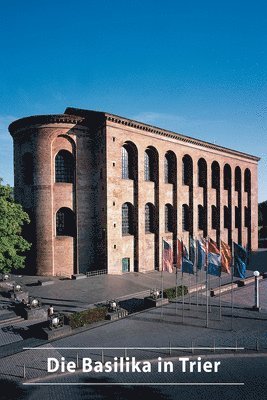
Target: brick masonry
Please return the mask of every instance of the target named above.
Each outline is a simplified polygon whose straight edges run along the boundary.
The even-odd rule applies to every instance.
[[[172,243],[178,236],[188,242],[189,232],[183,231],[182,220],[182,204],[192,206],[192,225],[191,232],[195,237],[204,235],[198,224],[198,205],[205,205],[203,187],[198,186],[198,161],[201,157],[206,161],[207,169],[206,194],[207,234],[215,240],[229,241],[229,230],[224,227],[224,206],[229,206],[229,192],[231,200],[231,220],[230,239],[245,246],[249,242],[253,250],[258,249],[258,158],[253,156],[194,139],[110,114],[77,109],[67,109],[65,114],[30,117],[13,122],[9,128],[14,140],[15,197],[29,213],[32,221],[27,233],[33,244],[31,252],[28,256],[28,268],[39,275],[58,275],[69,276],[73,274],[102,269],[107,269],[110,274],[122,274],[122,258],[130,258],[130,271],[148,271],[161,268],[162,246],[162,236]],[[66,150],[72,154],[75,161],[75,176],[74,183],[55,183],[55,156],[61,150]],[[56,236],[56,212],[63,207],[71,209],[76,217],[76,236]],[[134,179],[122,179],[122,162],[121,158],[122,146],[130,142],[135,149],[136,163]],[[135,208],[135,234],[122,236],[122,205],[125,201],[131,203]],[[144,159],[145,149],[153,147],[157,160],[156,182],[144,181]],[[166,153],[171,151],[175,155],[177,168],[175,183],[165,183],[164,174],[164,162]],[[155,233],[145,233],[145,203],[151,203],[155,206],[157,223]],[[23,156],[29,152],[33,157],[33,182],[26,184],[23,175]],[[187,154],[193,160],[192,187],[183,184],[183,158]],[[165,232],[165,204],[171,204],[175,212],[175,229],[173,233]],[[219,165],[219,189],[212,188],[211,168],[215,160]],[[231,191],[224,189],[224,167],[227,163],[231,169]],[[218,206],[220,216],[217,229],[212,229],[211,206]],[[245,189],[245,170],[250,172],[251,180],[250,196]],[[238,166],[241,172],[240,189],[236,192],[235,181],[235,171]],[[235,227],[235,206],[241,210],[241,218],[239,227]],[[245,207],[249,208],[250,218],[247,228],[245,222]]]

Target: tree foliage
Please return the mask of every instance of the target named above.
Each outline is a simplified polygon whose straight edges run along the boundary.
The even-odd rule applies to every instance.
[[[25,256],[22,256],[24,252],[30,249],[31,245],[22,236],[22,229],[24,224],[30,222],[28,214],[23,209],[21,205],[15,203],[12,193],[12,188],[8,185],[2,185],[2,179],[0,179],[0,272],[5,273],[9,272],[13,269],[17,269],[24,268],[25,264]]]

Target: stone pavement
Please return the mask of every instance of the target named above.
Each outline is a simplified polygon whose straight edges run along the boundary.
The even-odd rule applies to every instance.
[[[152,309],[131,315],[124,319],[113,322],[107,322],[81,331],[77,330],[73,335],[51,342],[24,340],[17,349],[15,354],[7,355],[3,354],[0,363],[0,371],[3,387],[9,387],[9,380],[13,381],[11,392],[15,390],[14,398],[11,394],[8,400],[19,398],[17,393],[24,394],[28,400],[43,398],[47,399],[80,398],[81,394],[91,393],[89,398],[110,398],[111,393],[121,393],[128,398],[127,390],[110,388],[104,394],[100,391],[81,387],[77,390],[73,387],[45,387],[29,388],[19,386],[19,382],[41,382],[48,377],[47,368],[47,357],[64,358],[68,361],[76,361],[81,362],[81,357],[89,357],[98,362],[104,357],[104,361],[109,361],[115,357],[125,356],[125,348],[127,348],[127,356],[134,356],[138,359],[154,360],[158,357],[167,358],[189,355],[193,356],[198,355],[209,357],[230,357],[228,366],[224,371],[225,375],[221,379],[233,381],[236,376],[234,365],[238,368],[239,374],[242,369],[242,363],[246,362],[246,372],[243,379],[259,380],[259,388],[263,391],[263,378],[262,373],[266,364],[267,342],[267,304],[262,295],[263,310],[259,312],[252,311],[250,307],[253,303],[253,296],[249,307],[249,303],[253,290],[253,284],[235,290],[234,297],[240,304],[235,303],[233,320],[231,316],[231,306],[228,293],[222,295],[221,320],[219,312],[219,301],[217,297],[211,298],[211,307],[208,314],[210,327],[206,328],[206,296],[199,293],[198,298],[198,308],[196,304],[196,295],[185,296],[184,301],[174,302],[158,309]],[[95,379],[77,374],[65,377],[57,374],[50,376],[48,381],[65,382],[82,382]],[[150,389],[158,399],[175,399],[181,391],[176,391],[170,386],[162,397],[157,397],[157,392]],[[123,375],[121,380],[143,381],[145,377]],[[254,399],[253,395],[254,391],[246,392],[242,391],[242,399]],[[267,280],[262,280],[260,284],[261,296],[266,290]],[[171,383],[174,379],[182,380],[181,376],[165,378]],[[207,393],[206,388],[199,393],[201,399]],[[22,350],[23,345],[31,348],[38,346],[35,350],[28,349]],[[232,350],[222,350],[221,347],[231,347]],[[236,347],[244,347],[246,350],[236,350]],[[157,377],[150,375],[151,382]],[[109,376],[112,381],[117,377]],[[233,395],[233,391],[229,391],[229,395]],[[139,392],[134,390],[132,395]],[[241,303],[245,299],[245,306]],[[8,346],[14,347],[16,343]],[[26,375],[24,379],[24,366]],[[247,398],[245,393],[249,393]]]
[[[135,297],[140,298],[148,294],[150,289],[155,288],[161,289],[162,282],[161,277],[161,273],[157,271],[147,273],[128,273],[121,275],[106,275],[94,276],[84,279],[78,280],[74,280],[55,278],[48,278],[33,276],[14,276],[13,279],[24,286],[30,295],[41,298],[44,305],[53,304],[56,311],[70,312],[83,310],[94,304],[104,302],[111,299],[121,299]],[[252,254],[250,266],[247,272],[247,276],[252,275],[252,271],[257,269],[261,272],[267,271],[267,249],[262,249]],[[166,273],[163,273],[163,284],[164,288],[175,287],[175,274]],[[183,284],[192,287],[196,282],[196,278],[188,274],[184,274],[183,279]],[[55,284],[47,286],[37,286],[37,281],[46,279],[52,279]],[[218,287],[218,279],[214,277],[210,276],[211,287]],[[222,284],[230,281],[230,277],[226,274],[222,274]],[[182,284],[182,275],[179,270],[178,277],[178,285]],[[199,281],[205,282],[205,273],[200,273]]]
[[[254,303],[254,283],[234,290],[234,307],[233,318],[231,314],[231,292],[221,294],[221,300],[217,297],[209,298],[211,306],[208,311],[209,326],[206,328],[206,299],[205,292],[185,296],[183,303],[181,299],[159,309],[153,309],[140,312],[118,321],[101,323],[85,329],[77,330],[71,336],[51,342],[27,337],[27,332],[31,324],[36,322],[25,321],[0,328],[0,372],[3,386],[16,391],[7,400],[21,398],[33,399],[41,397],[47,399],[73,397],[73,392],[80,398],[81,391],[76,391],[72,388],[56,390],[52,387],[48,390],[26,390],[17,384],[34,379],[40,380],[47,377],[46,360],[48,356],[59,358],[63,356],[67,361],[89,356],[100,361],[103,355],[105,360],[110,360],[113,356],[125,356],[125,347],[133,349],[127,349],[127,355],[135,356],[139,359],[154,359],[159,356],[166,357],[175,357],[187,354],[218,354],[224,352],[216,347],[244,347],[245,351],[226,351],[228,353],[249,357],[256,352],[259,356],[267,353],[267,280],[260,280],[260,299],[262,312],[251,311],[251,307]],[[55,279],[55,283],[50,286],[35,286],[39,277],[15,277],[16,281],[23,283],[32,295],[40,297],[45,305],[54,304],[56,310],[66,311],[81,310],[93,304],[105,301],[112,298],[123,300],[131,298],[136,299],[144,297],[150,288],[161,288],[161,272],[144,274],[131,273],[119,276],[98,276],[76,281]],[[265,271],[266,251],[256,253],[254,266],[262,272]],[[166,273],[162,275],[164,287],[173,287],[175,283],[175,275]],[[246,374],[252,376],[257,368],[260,374],[264,367],[251,358],[251,370]],[[192,287],[195,283],[195,277],[184,274],[183,283]],[[1,311],[4,315],[8,299],[2,298],[3,307]],[[211,278],[210,286],[217,287],[218,278]],[[167,389],[166,396],[158,398],[176,398]],[[23,350],[23,346],[33,347],[37,346],[38,350]],[[133,350],[137,347],[155,347],[155,349],[143,349]],[[90,349],[69,350],[70,346]],[[105,349],[105,347],[120,347],[120,350]],[[178,284],[181,284],[182,274],[178,273]],[[229,281],[229,276],[224,275],[222,282]],[[187,350],[173,349],[176,347],[187,347]],[[247,398],[253,399],[253,390]],[[199,279],[206,280],[203,272]],[[23,379],[24,366],[27,374]],[[209,349],[197,350],[201,346]],[[56,347],[66,347],[67,349],[56,349]],[[199,399],[205,392],[205,398],[207,391],[201,393]],[[107,398],[109,391],[102,398]],[[8,386],[11,379],[12,385]],[[152,391],[157,398],[157,393]]]
[[[141,299],[148,294],[151,288],[161,288],[162,282],[162,276],[160,272],[155,271],[153,272],[144,274],[140,273],[130,273],[116,276],[112,275],[106,275],[96,276],[79,280],[62,280],[58,278],[52,278],[55,284],[47,286],[36,286],[39,279],[43,280],[48,279],[43,277],[29,276],[13,276],[16,282],[20,283],[26,288],[30,295],[40,297],[45,307],[53,303],[55,311],[69,312],[80,311],[98,303],[105,302],[110,299],[119,299],[123,307],[125,300],[131,299],[136,303],[137,299]],[[0,346],[21,341],[27,337],[27,332],[31,324],[36,322],[23,321],[10,324],[11,325],[4,327],[0,327]],[[196,284],[196,277],[185,274],[183,276],[179,270],[178,275],[178,285],[183,284],[193,288]],[[250,285],[249,296],[244,297],[242,294],[235,296],[235,304],[251,305],[253,295],[253,287]],[[165,288],[170,287],[174,287],[176,278],[175,274],[163,273],[163,285]],[[263,265],[267,255],[267,251],[260,251],[254,255],[254,266]],[[210,287],[216,287],[219,283],[218,278],[210,276]],[[205,272],[201,271],[198,278],[198,284],[205,283]],[[226,274],[222,275],[222,284],[230,281],[230,277]],[[222,295],[221,300],[229,301],[230,293]],[[5,298],[0,299],[2,304],[8,304],[9,300]],[[247,270],[247,276],[251,275],[252,271]],[[193,297],[191,294],[188,299],[189,303]],[[216,297],[210,301],[216,303]],[[6,311],[0,308],[0,313]],[[263,299],[264,291],[260,298]],[[206,301],[203,297],[202,303]]]
[[[61,280],[57,278],[52,278],[55,284],[47,286],[37,286],[37,281],[45,278],[24,276],[24,277],[15,276],[14,279],[29,290],[30,295],[41,298],[43,304],[47,306],[52,303],[56,311],[69,312],[80,311],[85,309],[94,304],[106,302],[107,300],[114,299],[122,300],[126,298],[143,297],[149,294],[150,289],[155,288],[161,289],[162,281],[160,272],[155,271],[150,273],[129,273],[121,275],[107,275],[95,276],[79,280]],[[184,284],[189,287],[196,285],[196,277],[188,274],[183,274],[183,279],[180,270],[178,273],[178,285]],[[176,278],[175,273],[171,274],[165,272],[163,275],[163,288],[174,287]],[[218,278],[210,275],[210,287],[216,287],[218,284]],[[205,282],[206,277],[204,271],[201,271],[199,278],[199,284]],[[230,281],[229,275],[223,273],[222,278],[222,284]],[[248,276],[252,274],[251,270],[246,272]]]

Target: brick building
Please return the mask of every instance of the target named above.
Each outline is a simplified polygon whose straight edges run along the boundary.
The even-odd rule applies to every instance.
[[[25,233],[33,244],[31,251],[27,258],[28,268],[40,275],[70,275],[89,271],[104,270],[112,274],[133,271],[161,270],[162,237],[166,237],[176,250],[176,238],[183,238],[188,244],[189,236],[209,236],[219,243],[221,239],[230,244],[235,241],[254,250],[258,248],[258,192],[257,171],[258,157],[243,153],[104,112],[67,108],[64,114],[26,117],[13,122],[9,128],[14,141],[15,198],[29,213],[32,221]]]

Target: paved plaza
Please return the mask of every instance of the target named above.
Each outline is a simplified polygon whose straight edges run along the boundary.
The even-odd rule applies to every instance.
[[[221,293],[221,296],[209,297],[209,308],[206,304],[207,299],[205,290],[193,293],[170,303],[162,308],[145,310],[130,314],[127,318],[112,322],[105,321],[85,328],[78,328],[70,336],[49,342],[32,335],[31,325],[39,321],[30,322],[22,320],[0,327],[0,362],[1,386],[9,394],[0,393],[0,398],[8,400],[17,398],[34,400],[38,398],[51,399],[81,398],[100,399],[114,398],[133,399],[137,396],[151,396],[155,399],[197,398],[218,397],[223,389],[225,399],[261,399],[266,388],[267,318],[267,279],[261,279],[260,284],[260,294],[261,312],[251,310],[254,303],[254,282],[233,291],[234,307],[231,307],[231,292]],[[123,302],[142,299],[152,287],[161,287],[161,274],[157,272],[146,274],[127,274],[119,276],[103,275],[75,281],[55,279],[55,284],[47,286],[37,286],[37,277],[15,277],[16,281],[21,282],[31,294],[40,297],[45,305],[53,303],[58,310],[67,312],[84,309],[97,303],[116,298]],[[138,360],[150,360],[154,364],[158,357],[177,363],[178,357],[194,357],[201,356],[209,360],[219,358],[224,365],[220,375],[176,374],[165,374],[160,376],[155,371],[148,375],[131,374],[89,375],[80,371],[82,357],[89,357],[96,361],[108,361],[118,357],[134,357]],[[78,361],[78,371],[73,374],[47,374],[47,357],[64,358],[68,361]],[[243,387],[197,386],[201,383],[243,382]],[[163,278],[164,287],[173,287],[175,283],[175,274],[164,273]],[[184,274],[183,283],[193,288],[197,279]],[[2,297],[0,315],[8,312],[9,299]],[[218,283],[218,278],[212,278],[209,286],[215,288]],[[199,275],[198,285],[206,279],[204,273]],[[229,277],[225,275],[221,278],[223,283],[229,282]],[[50,386],[46,383],[65,383],[59,386]],[[182,275],[178,273],[178,284],[182,283]],[[265,256],[266,252],[257,253],[258,258]],[[101,382],[105,384],[91,386],[87,384]],[[124,384],[120,386],[107,386],[120,382]],[[163,383],[163,385],[152,385],[154,381]],[[192,381],[196,386],[187,385]],[[183,383],[187,386],[178,386]]]

